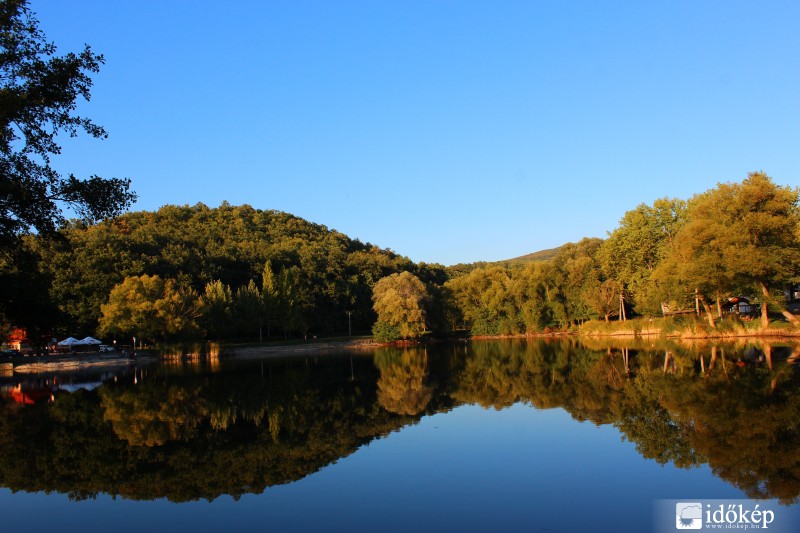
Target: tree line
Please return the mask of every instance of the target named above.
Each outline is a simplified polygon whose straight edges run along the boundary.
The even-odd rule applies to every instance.
[[[348,331],[348,321],[354,331],[368,331],[375,319],[371,302],[372,288],[380,279],[398,271],[411,272],[429,284],[442,284],[446,278],[443,266],[418,264],[389,250],[355,240],[337,232],[286,213],[224,203],[220,207],[194,206],[165,206],[154,212],[133,212],[92,225],[74,221],[60,230],[56,239],[30,236],[25,239],[26,248],[37,258],[36,269],[19,273],[32,286],[38,286],[44,310],[27,318],[42,331],[49,329],[62,332],[95,331],[101,336],[122,338],[132,336],[159,341],[173,338],[262,339],[309,335],[330,335]]]
[[[761,326],[768,327],[770,312],[779,313],[795,325],[798,321],[786,308],[785,293],[800,280],[800,218],[798,189],[776,185],[765,173],[755,172],[739,183],[724,183],[687,200],[660,198],[651,205],[642,204],[624,214],[618,227],[605,239],[589,238],[562,246],[551,260],[478,265],[471,270],[463,265],[448,269],[449,279],[436,293],[445,300],[437,306],[449,319],[451,327],[464,326],[474,335],[505,335],[569,329],[587,320],[660,315],[668,310],[694,309],[697,304],[713,329],[722,315],[722,305],[728,298],[743,296],[760,303]],[[423,311],[431,295],[412,290],[413,279],[393,278],[392,285],[403,282],[405,289],[387,292],[379,283],[374,296],[378,322],[375,333],[386,336],[387,324],[393,324],[395,337],[414,337],[414,332],[400,323],[421,320],[417,314],[414,319],[408,312],[415,301]]]
[[[561,247],[552,259],[540,260],[452,266],[416,264],[403,257],[285,213],[242,207],[166,206],[155,212],[123,213],[137,200],[130,179],[64,176],[51,166],[51,158],[60,153],[59,133],[106,138],[105,129],[75,112],[80,99],[90,100],[93,77],[105,60],[89,48],[61,55],[46,38],[26,0],[4,0],[0,10],[0,232],[0,338],[14,327],[25,327],[32,336],[81,333],[123,337],[136,334],[153,340],[198,336],[225,339],[320,334],[369,329],[380,339],[415,338],[427,331],[445,331],[462,327],[483,335],[535,332],[568,328],[589,319],[658,314],[664,304],[669,309],[688,308],[695,300],[713,329],[721,313],[721,303],[729,296],[746,295],[760,300],[762,326],[768,326],[770,310],[797,324],[797,320],[784,306],[783,289],[800,280],[800,231],[797,188],[777,186],[764,172],[753,173],[740,183],[726,183],[686,200],[664,198],[627,212],[607,239],[588,239]],[[69,207],[80,219],[68,221],[62,208]]]
[[[240,206],[165,206],[154,212],[133,212],[92,224],[75,220],[60,229],[56,237],[27,235],[22,241],[29,261],[9,275],[26,295],[15,325],[47,333],[83,333],[123,339],[132,336],[155,341],[185,338],[258,340],[371,331],[379,340],[415,339],[429,332],[445,333],[464,328],[474,335],[524,334],[569,329],[588,320],[661,315],[663,306],[672,310],[699,307],[712,328],[722,314],[721,305],[731,296],[746,296],[760,303],[762,326],[768,326],[770,313],[780,313],[794,323],[796,319],[786,308],[784,291],[800,279],[800,220],[797,189],[777,185],[764,173],[753,173],[739,183],[725,183],[686,200],[660,199],[627,212],[606,239],[588,238],[562,246],[551,259],[451,267],[414,262],[395,253],[283,212]]]

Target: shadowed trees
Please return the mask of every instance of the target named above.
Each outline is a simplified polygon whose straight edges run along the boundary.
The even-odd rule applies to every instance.
[[[134,212],[91,226],[75,223],[61,229],[61,242],[33,240],[43,260],[39,266],[45,281],[51,280],[50,295],[64,318],[57,326],[69,330],[94,331],[101,315],[101,306],[107,302],[112,289],[126,278],[145,275],[178,280],[204,295],[207,284],[218,281],[229,289],[233,298],[238,290],[253,281],[264,302],[261,332],[267,336],[340,333],[347,330],[349,310],[354,332],[369,330],[375,319],[371,298],[374,285],[379,279],[404,269],[424,275],[437,269],[415,265],[408,259],[386,250],[348,238],[340,233],[282,212],[257,210],[249,206],[234,207],[227,204],[212,208],[200,204],[193,206],[165,206],[154,212]],[[231,322],[221,330],[203,318],[207,335],[219,338],[259,339],[258,325],[243,327],[231,316]]]
[[[0,286],[9,288],[0,299],[0,322],[8,322],[34,330],[46,327],[41,319],[49,314],[47,298],[13,290],[17,285],[36,292],[50,280],[36,275],[37,269],[30,270],[32,249],[23,245],[22,236],[34,232],[41,238],[51,238],[57,227],[66,222],[61,208],[67,206],[85,221],[92,222],[115,216],[126,210],[136,199],[128,179],[64,176],[50,165],[52,158],[60,154],[59,133],[75,137],[81,132],[95,138],[106,138],[105,130],[88,119],[75,114],[80,100],[89,100],[92,86],[91,75],[97,73],[104,60],[102,55],[94,54],[88,45],[80,52],[57,55],[56,45],[47,41],[25,0],[6,0],[0,3]]]

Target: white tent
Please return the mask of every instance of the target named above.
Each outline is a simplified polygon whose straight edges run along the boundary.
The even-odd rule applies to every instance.
[[[87,337],[76,342],[76,344],[85,345],[99,345],[103,343],[101,341],[89,336],[87,336]]]
[[[63,346],[73,346],[80,343],[81,342],[72,337],[68,337],[68,338],[58,342],[58,345]]]

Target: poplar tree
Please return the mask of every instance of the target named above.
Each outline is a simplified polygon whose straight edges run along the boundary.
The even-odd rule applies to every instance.
[[[263,341],[262,324],[264,313],[264,304],[261,293],[253,280],[250,280],[248,284],[239,288],[235,293],[234,300],[235,314],[246,335],[257,329],[260,342]]]
[[[266,261],[262,274],[262,296],[268,339],[271,333],[270,329],[272,316],[275,314],[278,303],[278,289],[276,280],[272,268],[271,261]]]
[[[230,333],[231,325],[233,297],[230,287],[219,280],[215,280],[206,284],[202,298],[204,310],[203,316],[203,320],[206,332],[209,337],[216,338],[221,338],[225,337]]]

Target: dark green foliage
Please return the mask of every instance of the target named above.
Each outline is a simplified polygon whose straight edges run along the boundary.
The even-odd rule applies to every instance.
[[[372,328],[372,333],[376,341],[383,342],[390,342],[398,340],[402,338],[399,327],[395,325],[393,325],[380,321],[376,321]]]
[[[57,318],[55,307],[51,304],[49,292],[50,278],[40,267],[39,257],[26,246],[23,246],[0,251],[0,313],[0,327],[9,324],[26,325],[30,339],[38,339],[41,335],[49,333],[49,328]]]
[[[52,281],[51,296],[64,314],[67,328],[93,332],[112,288],[130,276],[155,275],[190,286],[202,296],[207,284],[218,281],[231,291],[230,311],[233,322],[214,327],[206,318],[207,334],[215,338],[259,338],[259,315],[263,335],[289,335],[342,333],[347,331],[347,311],[352,311],[353,331],[368,331],[375,319],[371,300],[373,284],[388,274],[409,270],[434,280],[443,278],[443,269],[435,265],[414,265],[411,261],[392,252],[353,240],[340,233],[283,212],[256,210],[249,206],[235,207],[225,204],[213,209],[200,204],[193,206],[165,206],[155,212],[135,212],[91,226],[76,223],[64,228],[61,241],[37,240],[36,245],[44,259],[42,266]],[[250,292],[261,294],[263,304],[241,302],[237,310],[234,297],[252,282]],[[264,300],[264,270],[268,261],[273,275],[269,298]]]
[[[31,266],[30,251],[19,238],[33,230],[41,236],[51,236],[59,225],[65,222],[61,207],[67,205],[85,221],[95,221],[115,216],[129,207],[137,197],[129,190],[130,180],[92,176],[86,179],[62,175],[51,166],[51,158],[61,152],[57,136],[62,133],[75,137],[80,131],[96,138],[106,138],[106,132],[91,120],[74,114],[80,99],[89,101],[92,84],[91,74],[98,72],[104,57],[93,53],[88,45],[78,54],[56,55],[56,45],[47,42],[25,0],[3,0],[0,4],[0,286],[4,294],[0,299],[0,322],[8,322],[34,330],[46,330],[51,319],[47,297],[42,290],[42,279]]]

